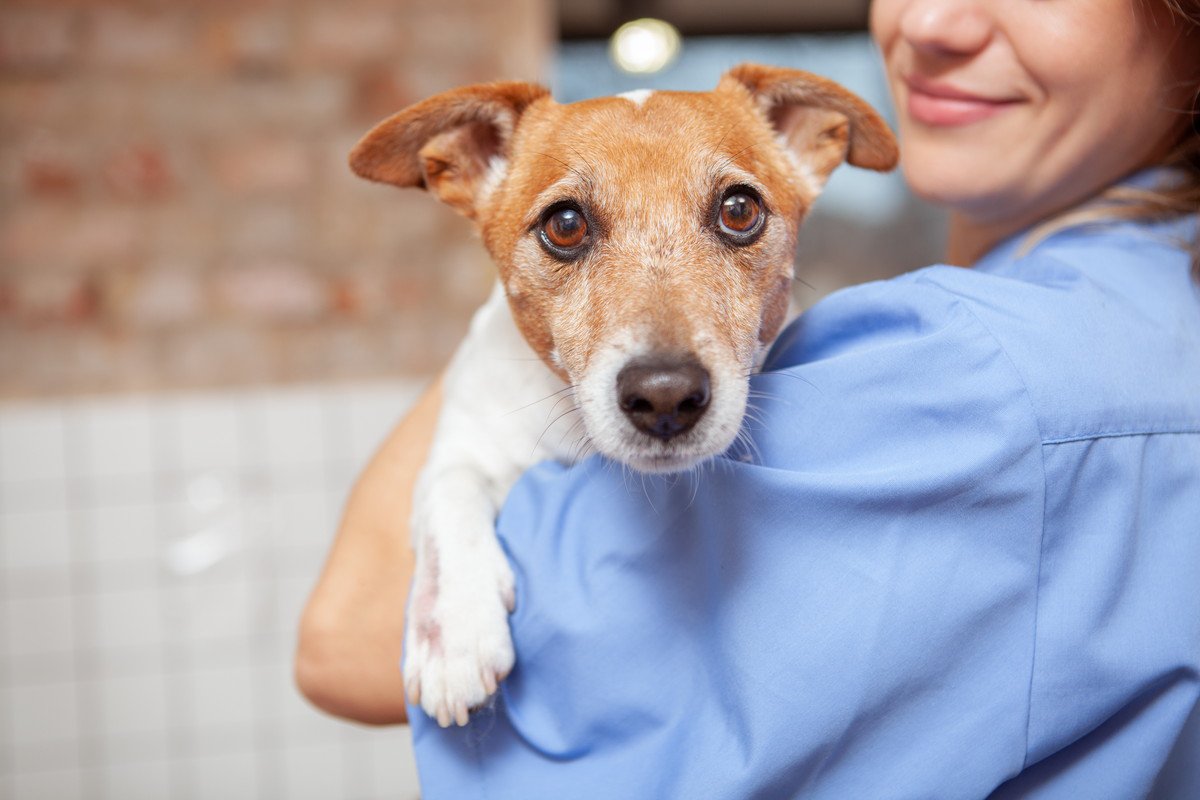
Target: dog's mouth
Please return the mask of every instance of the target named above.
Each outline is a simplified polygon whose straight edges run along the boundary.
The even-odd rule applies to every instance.
[[[607,447],[597,441],[601,451],[638,471],[648,473],[671,473],[687,471],[726,452],[736,439],[744,414],[744,404],[730,403],[731,409],[715,405],[710,419],[707,415],[688,433],[665,440],[626,428],[617,438],[616,447]]]

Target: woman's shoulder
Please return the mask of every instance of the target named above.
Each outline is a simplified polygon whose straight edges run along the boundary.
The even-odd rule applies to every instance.
[[[832,359],[840,371],[852,363],[869,363],[871,354],[887,358],[903,374],[972,392],[984,390],[987,379],[1019,383],[1045,442],[1119,434],[1200,431],[1200,286],[1191,279],[1188,254],[1178,244],[1185,224],[1153,226],[1126,224],[1062,232],[1023,255],[1020,239],[1005,243],[973,270],[937,265],[892,279],[842,290],[813,307],[782,337],[768,365],[811,365]],[[981,372],[976,363],[990,351],[1006,364]]]
[[[921,278],[959,297],[991,331],[1023,377],[1046,441],[1094,438],[1098,436],[1200,431],[1200,284],[1193,280],[1189,254],[1181,243],[1196,232],[1194,218],[1159,224],[1120,223],[1061,232],[1022,256],[1012,251],[1020,242],[1010,243],[968,277],[943,270],[930,270]]]

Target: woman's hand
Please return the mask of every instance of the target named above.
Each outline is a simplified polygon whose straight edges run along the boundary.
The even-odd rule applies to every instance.
[[[427,455],[441,403],[441,380],[434,383],[393,431],[357,481],[346,506],[334,544],[301,619],[294,674],[299,689],[310,702],[328,713],[363,723],[390,724],[407,722],[400,663],[405,608],[414,562],[408,528],[414,483]]]

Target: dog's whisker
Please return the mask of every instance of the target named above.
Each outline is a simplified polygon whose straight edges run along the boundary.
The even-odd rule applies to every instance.
[[[752,401],[748,401],[745,410],[745,417],[756,423],[762,427],[767,427],[765,410],[758,407]],[[775,398],[762,398],[769,399],[775,400]]]
[[[551,414],[561,400],[564,393],[573,391],[576,387],[572,384],[564,387],[554,392],[539,399],[514,409],[506,413],[505,416],[513,414],[539,404],[557,396],[561,397],[551,409]]]
[[[733,122],[726,130],[721,137],[715,149],[720,152],[721,147],[730,134],[740,126],[741,122]]]
[[[594,168],[590,162],[582,155],[576,147],[572,145],[568,145],[569,148],[574,155],[587,167],[594,172]]]
[[[564,444],[566,440],[573,436],[576,430],[580,427],[583,422],[583,417],[581,416],[559,437],[559,443]]]
[[[765,427],[766,423],[765,419],[758,410],[752,411],[748,410],[745,415],[745,419],[760,427]]]
[[[534,154],[553,160],[563,166],[569,173],[574,175],[584,182],[590,182],[590,179],[577,168],[561,159],[549,154],[541,152],[535,152]],[[573,148],[570,149],[579,157],[579,153]],[[591,164],[586,165],[591,169]],[[587,164],[586,160],[584,163]]]
[[[576,407],[572,407],[556,417],[545,426],[535,442],[530,453],[530,457],[533,458],[546,434],[552,429],[557,422],[569,414],[579,409]]]
[[[559,407],[562,403],[565,400],[572,403],[571,410],[579,410],[579,406],[573,402],[573,395],[563,395],[558,398],[546,415],[547,419],[551,417],[557,412]]]
[[[803,279],[797,275],[793,274],[793,281],[801,284],[809,289],[814,292],[818,291],[814,286]]]
[[[597,172],[593,165],[573,146],[569,145],[571,150],[588,169],[594,176]],[[590,176],[584,174],[575,168],[569,167],[572,173],[578,176],[585,183],[590,184],[591,180]]]
[[[564,161],[550,154],[538,151],[531,151],[533,154],[553,160],[569,170],[572,169],[571,165]]]
[[[736,161],[736,159],[758,146],[757,141],[743,148],[725,159],[719,167],[723,168],[732,164]]]
[[[735,442],[748,452],[755,464],[762,464],[762,454],[760,449],[757,445],[755,439],[746,428],[742,428],[738,432],[735,438]],[[763,427],[767,427],[763,422],[755,420]]]
[[[820,387],[814,382],[792,372],[780,370],[761,373],[764,376],[779,376],[802,382],[810,386],[821,393]]]
[[[632,470],[623,462],[618,462],[614,460],[612,463],[620,465],[622,481],[624,487],[627,493],[630,491],[629,477],[632,473]]]
[[[572,453],[572,463],[576,463],[591,455],[588,448],[592,448],[592,439],[585,434],[577,440]]]
[[[757,411],[765,413],[765,409],[754,406],[754,401],[765,401],[777,405],[781,405],[788,408],[796,408],[797,404],[791,398],[786,395],[775,392],[766,392],[753,390],[747,394],[747,407],[754,407]]]
[[[695,465],[688,473],[692,486],[692,491],[688,502],[685,508],[690,509],[698,496],[700,483],[703,478],[702,472],[704,468],[704,463]]]
[[[643,493],[649,505],[656,515],[659,515],[659,510],[653,499],[649,490],[646,484],[646,480],[647,476],[646,473],[639,473]]]

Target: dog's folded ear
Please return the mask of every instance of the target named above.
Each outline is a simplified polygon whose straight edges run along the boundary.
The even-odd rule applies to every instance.
[[[746,63],[735,67],[724,74],[718,86],[718,91],[748,92],[788,147],[818,183],[815,189],[820,189],[834,168],[844,161],[856,166],[879,171],[894,169],[898,159],[898,148],[895,138],[885,122],[865,101],[831,80],[804,71]]]
[[[547,89],[538,85],[520,82],[499,82],[464,87],[437,95],[404,109],[376,126],[352,150],[349,161],[352,170],[361,177],[398,186],[427,188],[442,200],[468,217],[475,217],[480,193],[496,170],[502,169],[510,141],[521,116],[530,105],[549,94]]]

